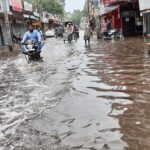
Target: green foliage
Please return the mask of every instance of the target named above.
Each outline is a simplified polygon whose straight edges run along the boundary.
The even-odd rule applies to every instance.
[[[72,13],[71,20],[77,24],[79,25],[83,16],[84,16],[84,11],[77,10],[73,10],[75,11]]]
[[[63,7],[63,6],[56,1],[58,0],[28,0],[28,1],[33,3],[35,10],[36,8],[39,12],[46,11],[50,13],[57,14],[63,14],[63,10],[64,12]]]
[[[42,5],[44,9],[45,10],[51,13],[58,14],[62,14],[63,12],[63,6],[59,4],[56,0],[44,0],[42,3]]]
[[[81,12],[83,13],[83,17],[86,17],[88,15],[88,11],[89,10],[85,9]]]

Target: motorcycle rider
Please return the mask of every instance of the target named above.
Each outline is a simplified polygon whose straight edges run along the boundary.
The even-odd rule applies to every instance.
[[[79,39],[79,29],[77,25],[74,25],[73,32],[73,34],[74,32]]]
[[[43,57],[40,56],[41,50],[43,46],[41,43],[42,43],[42,41],[41,34],[36,30],[35,30],[33,25],[29,25],[28,31],[25,33],[21,42],[22,44],[22,53],[27,53],[28,50],[26,45],[23,43],[29,42],[27,41],[31,41],[34,42],[38,44],[38,49],[37,47],[36,53],[37,57],[41,59]]]

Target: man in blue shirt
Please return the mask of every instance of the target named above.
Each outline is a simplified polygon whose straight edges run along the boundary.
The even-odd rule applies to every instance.
[[[40,54],[41,52],[42,46],[41,42],[42,42],[41,34],[36,30],[33,29],[35,28],[31,25],[30,25],[28,30],[30,30],[26,32],[23,37],[22,42],[22,43],[26,43],[27,41],[31,41],[38,44],[38,47],[36,52]],[[22,47],[22,52],[25,53],[28,51],[27,47],[28,46],[24,45]]]

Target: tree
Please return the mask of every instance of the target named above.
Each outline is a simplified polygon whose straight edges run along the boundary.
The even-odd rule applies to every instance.
[[[84,15],[84,11],[76,10],[75,9],[71,16],[71,20],[77,24],[80,25],[81,20]]]
[[[28,0],[28,1],[33,3],[35,9],[36,8],[39,12],[46,11],[50,13],[57,14],[63,14],[63,10],[64,12],[63,7],[63,6],[56,1],[58,0]]]
[[[64,7],[60,4],[55,0],[44,0],[42,3],[42,5],[44,9],[45,10],[50,13],[57,14],[63,14],[63,10],[64,12],[63,8]]]
[[[29,2],[33,4],[33,9],[38,11],[40,14],[43,10],[43,8],[42,4],[44,0],[26,0]]]

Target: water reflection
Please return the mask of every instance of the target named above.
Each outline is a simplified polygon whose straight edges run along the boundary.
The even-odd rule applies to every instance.
[[[136,149],[137,150],[145,149],[146,150],[150,149],[149,134],[150,129],[149,126],[150,121],[149,112],[149,107],[150,109],[149,103],[150,85],[148,84],[150,73],[149,71],[150,67],[150,57],[145,57],[144,50],[144,42],[140,39],[128,39],[122,42],[110,43],[101,43],[98,47],[96,46],[92,49],[86,49],[90,59],[90,63],[88,63],[87,67],[95,71],[95,75],[99,77],[99,81],[95,81],[101,86],[97,87],[87,87],[95,90],[99,93],[97,98],[103,98],[108,101],[111,106],[111,110],[108,114],[108,116],[115,118],[119,120],[119,127],[116,129],[121,132],[119,133],[123,136],[120,138],[128,144],[123,148],[130,150]],[[106,84],[107,86],[103,85]],[[88,74],[91,75],[91,73]]]

